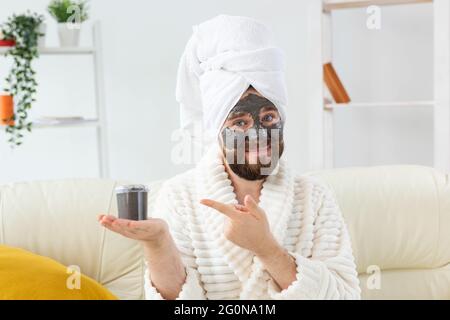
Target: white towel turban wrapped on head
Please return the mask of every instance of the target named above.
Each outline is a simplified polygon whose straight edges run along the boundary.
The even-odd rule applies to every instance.
[[[187,44],[180,61],[178,71],[176,91],[176,98],[180,105],[181,121],[181,129],[188,130],[193,138],[201,139],[203,143],[216,140],[227,115],[250,85],[275,105],[278,109],[283,120],[285,120],[285,108],[287,104],[287,95],[284,74],[284,54],[273,42],[273,35],[270,29],[262,23],[252,18],[237,16],[219,15],[213,18],[193,27],[193,33]]]

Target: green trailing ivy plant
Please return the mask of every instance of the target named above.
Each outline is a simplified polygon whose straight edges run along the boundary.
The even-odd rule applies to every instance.
[[[6,126],[6,131],[9,136],[8,142],[11,144],[11,147],[18,146],[22,143],[23,133],[24,130],[31,132],[32,122],[27,120],[29,111],[35,101],[36,88],[38,84],[35,78],[36,73],[32,66],[32,61],[39,56],[38,47],[38,38],[44,35],[39,32],[39,27],[43,21],[44,17],[35,13],[28,12],[20,15],[13,15],[0,27],[5,39],[11,39],[15,40],[16,44],[7,50],[6,55],[13,58],[13,64],[8,75],[5,80],[7,85],[3,90],[13,96],[15,104],[15,110],[13,118],[14,124]]]

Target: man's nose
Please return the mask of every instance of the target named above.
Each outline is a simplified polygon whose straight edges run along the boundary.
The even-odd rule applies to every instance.
[[[248,129],[246,133],[246,137],[248,140],[267,139],[267,138],[269,135],[268,130],[270,129],[258,127],[253,127],[249,129]]]

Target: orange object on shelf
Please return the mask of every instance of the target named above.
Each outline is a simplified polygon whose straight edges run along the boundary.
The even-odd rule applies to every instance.
[[[14,114],[14,108],[13,97],[10,95],[0,95],[0,124],[5,125],[14,125],[14,121],[12,118]]]
[[[331,63],[326,63],[323,67],[324,76],[324,80],[332,96],[336,103],[349,103],[350,99],[346,91],[335,70]]]

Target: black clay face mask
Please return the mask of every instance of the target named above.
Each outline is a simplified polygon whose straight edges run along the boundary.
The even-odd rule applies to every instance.
[[[221,133],[222,143],[222,147],[225,159],[232,171],[242,178],[249,180],[260,180],[270,175],[275,168],[284,150],[283,131],[284,123],[284,119],[281,119],[277,109],[271,101],[265,98],[255,94],[249,94],[238,102],[229,113]]]

